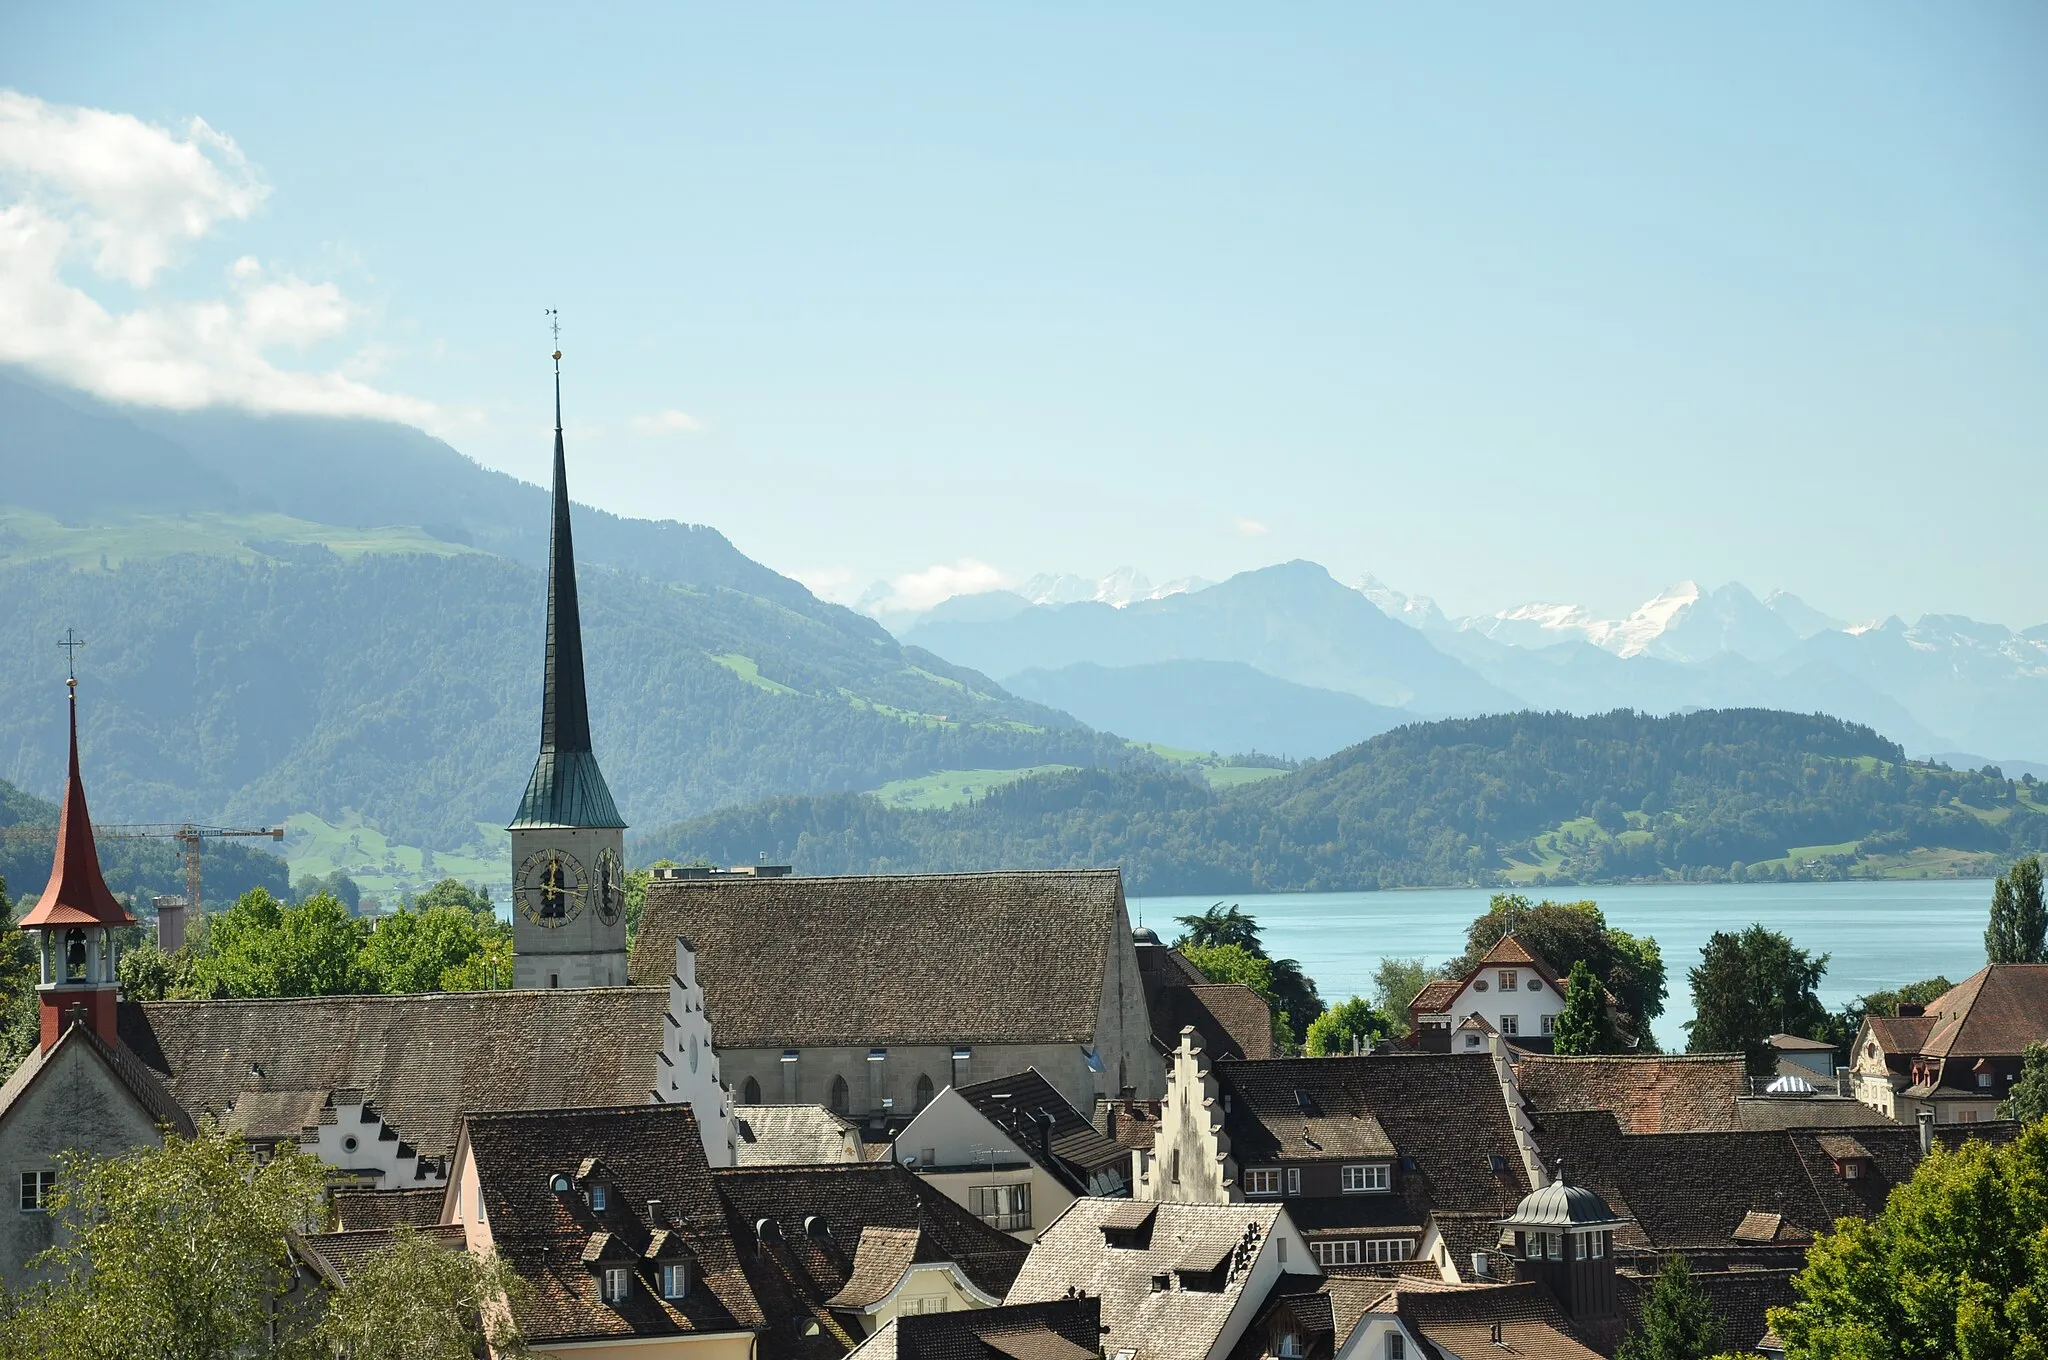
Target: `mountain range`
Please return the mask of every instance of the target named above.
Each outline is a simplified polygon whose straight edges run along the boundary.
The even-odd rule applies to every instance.
[[[1449,619],[1426,597],[1404,595],[1369,577],[1345,587],[1314,563],[1296,562],[1240,574],[1223,583],[1130,602],[1033,603],[1008,591],[953,598],[899,628],[901,637],[1040,696],[1058,692],[1061,706],[1085,722],[1153,710],[1162,724],[1117,727],[1134,738],[1165,740],[1163,717],[1186,704],[1182,691],[1204,662],[1247,665],[1278,683],[1262,691],[1243,675],[1228,679],[1229,690],[1268,708],[1301,699],[1287,685],[1332,691],[1425,717],[1531,708],[1589,714],[1625,707],[1660,713],[1715,707],[1759,707],[1834,714],[1873,726],[1917,754],[2048,775],[2048,624],[2022,632],[1949,615],[1848,627],[1783,590],[1760,598],[1736,582],[1709,591],[1683,581],[1620,619],[1602,619],[1575,605],[1533,604],[1473,618]],[[1373,715],[1286,753],[1315,758],[1383,730]],[[1218,749],[1245,749],[1259,729],[1210,725]],[[1173,676],[1140,674],[1107,673],[1172,661],[1183,665]],[[1055,680],[1062,667],[1096,666]]]

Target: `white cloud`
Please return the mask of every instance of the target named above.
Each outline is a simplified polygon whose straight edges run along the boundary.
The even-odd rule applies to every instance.
[[[788,572],[790,576],[821,600],[850,605],[855,602],[859,594],[854,585],[855,575],[851,569],[842,566]]]
[[[381,390],[365,380],[385,357],[381,350],[345,359],[334,369],[281,369],[269,355],[341,340],[363,313],[334,283],[309,281],[245,255],[228,266],[220,293],[200,300],[159,298],[151,292],[189,246],[253,214],[270,192],[233,140],[195,117],[181,131],[155,126],[127,114],[49,104],[16,91],[0,89],[0,317],[0,362],[14,362],[112,400],[187,409],[220,403],[270,411],[377,416],[417,423],[440,423],[434,404]],[[72,271],[80,267],[134,292],[125,306],[110,306],[76,284]]]
[[[644,435],[657,436],[677,434],[697,434],[705,432],[708,427],[701,421],[680,410],[668,409],[653,414],[634,417],[629,423],[634,432]]]
[[[1012,584],[1011,578],[993,566],[975,559],[964,558],[949,564],[937,564],[919,571],[899,575],[885,582],[878,582],[860,597],[858,607],[867,613],[878,616],[888,613],[923,612],[954,596],[978,594],[1006,588]]]
[[[1261,522],[1247,517],[1239,516],[1233,519],[1232,526],[1235,533],[1241,537],[1248,538],[1262,537],[1269,532],[1268,526]]]

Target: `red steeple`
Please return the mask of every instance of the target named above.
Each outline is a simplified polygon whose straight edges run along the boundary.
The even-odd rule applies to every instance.
[[[78,925],[116,927],[134,924],[136,919],[117,901],[103,881],[79,769],[77,726],[76,678],[71,679],[69,767],[60,814],[52,873],[38,904],[19,924],[24,930]]]

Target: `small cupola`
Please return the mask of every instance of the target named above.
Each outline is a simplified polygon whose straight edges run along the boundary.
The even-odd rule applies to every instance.
[[[1613,1262],[1613,1233],[1632,1219],[1614,1212],[1597,1190],[1568,1181],[1561,1161],[1551,1183],[1522,1198],[1512,1216],[1500,1221],[1504,1236],[1510,1233],[1519,1277],[1542,1279],[1576,1320],[1616,1316],[1619,1305]]]
[[[20,929],[34,932],[39,963],[40,1045],[48,1051],[70,1023],[82,1022],[108,1043],[116,1042],[118,972],[113,932],[136,923],[134,917],[114,898],[101,873],[79,767],[76,674],[68,677],[70,719],[68,772],[60,811],[51,876],[38,902],[20,922]]]

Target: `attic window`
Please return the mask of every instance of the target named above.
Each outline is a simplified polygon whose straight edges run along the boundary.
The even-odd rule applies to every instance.
[[[661,1281],[662,1297],[667,1300],[680,1300],[687,1296],[689,1285],[689,1268],[687,1263],[672,1263],[661,1266]]]
[[[568,1193],[572,1191],[573,1185],[570,1177],[564,1174],[556,1174],[550,1179],[549,1188],[552,1193]]]
[[[1504,970],[1499,974],[1500,988],[1504,992],[1518,990],[1518,973],[1512,970]]]
[[[608,1189],[602,1182],[590,1184],[588,1191],[589,1206],[593,1212],[604,1212],[608,1204]]]
[[[631,1273],[629,1269],[613,1267],[604,1269],[601,1276],[601,1298],[604,1303],[615,1304],[622,1302],[626,1299],[630,1289]]]

